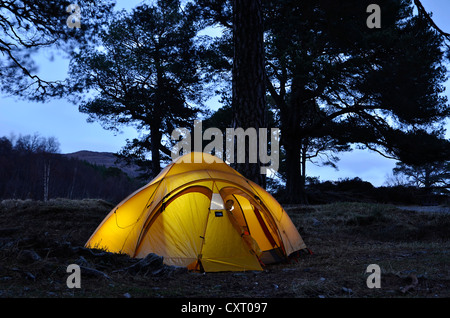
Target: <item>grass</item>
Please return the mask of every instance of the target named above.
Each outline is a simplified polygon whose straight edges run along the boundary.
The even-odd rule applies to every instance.
[[[122,297],[127,294],[133,297],[258,297],[346,298],[351,297],[386,298],[396,297],[417,298],[434,297],[445,298],[450,297],[449,251],[450,215],[437,213],[420,213],[401,210],[392,205],[357,203],[341,203],[312,206],[291,206],[285,208],[313,255],[304,255],[288,263],[267,266],[263,272],[225,273],[191,273],[184,271],[153,276],[139,274],[133,275],[119,270],[127,267],[135,261],[127,256],[105,253],[97,255],[80,248],[111,209],[111,205],[101,200],[54,200],[47,202],[7,200],[0,202],[0,297]],[[65,283],[67,277],[66,266],[72,263],[81,263],[106,273],[109,279],[83,274],[81,290],[68,289]],[[369,264],[378,264],[381,269],[381,289],[369,289],[366,284],[367,276],[366,269]],[[415,276],[419,283],[405,293],[401,292],[401,288],[408,285]],[[30,250],[38,255],[37,261],[25,256]]]
[[[339,203],[310,207],[300,207],[288,209],[294,222],[299,228],[309,247],[317,250],[317,255],[304,261],[303,266],[320,269],[323,280],[305,282],[307,288],[299,288],[295,296],[308,296],[304,292],[313,289],[317,293],[322,292],[329,297],[393,297],[397,296],[426,297],[449,297],[448,291],[450,274],[448,267],[450,260],[449,251],[450,215],[437,213],[429,214],[398,210],[395,206],[379,204],[351,203]],[[368,265],[373,263],[378,264],[381,269],[383,286],[381,290],[368,289],[364,281],[368,275],[365,271]],[[415,290],[406,295],[399,293],[399,288],[406,284],[410,275],[418,277],[420,283]],[[351,288],[351,293],[342,292]]]

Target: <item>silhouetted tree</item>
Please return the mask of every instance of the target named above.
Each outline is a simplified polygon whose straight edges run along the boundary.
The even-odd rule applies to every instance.
[[[22,199],[47,200],[57,198],[79,199],[90,198],[102,199],[116,203],[143,185],[141,182],[129,177],[119,169],[112,167],[108,168],[94,165],[75,159],[71,159],[58,153],[48,152],[51,148],[47,148],[48,140],[52,144],[57,141],[54,137],[46,138],[35,134],[31,136],[21,136],[9,139],[5,137],[0,137],[0,199]],[[31,146],[33,143],[43,145],[40,147]],[[46,146],[48,151],[42,151]],[[36,140],[35,136],[40,136]]]
[[[179,0],[157,1],[154,6],[144,5],[136,7],[131,14],[124,13],[115,17],[100,34],[102,44],[86,48],[74,57],[71,66],[71,88],[80,89],[82,97],[89,89],[97,92],[92,99],[83,98],[79,111],[89,114],[90,121],[99,120],[105,128],[116,130],[119,125],[134,125],[139,131],[142,138],[129,141],[121,154],[144,161],[148,152],[151,152],[151,173],[154,177],[160,170],[161,152],[167,157],[171,151],[164,145],[163,136],[170,136],[174,128],[191,126],[200,109],[192,104],[200,102],[202,95],[202,84],[198,54],[194,41],[198,31],[194,15],[190,13],[189,3],[182,11]]]
[[[428,189],[433,188],[450,188],[450,161],[446,162],[440,162],[428,163],[420,166],[414,165],[407,165],[403,163],[397,163],[395,168],[393,170],[394,175],[402,175],[406,177],[410,185],[418,187],[423,187]]]
[[[79,47],[94,39],[96,33],[102,27],[102,23],[112,10],[114,3],[110,0],[78,0],[76,9],[81,15],[81,21],[80,28],[69,28],[66,22],[71,14],[76,13],[67,11],[70,2],[38,0],[25,0],[21,1],[0,1],[0,52],[2,56],[0,63],[0,91],[11,93],[15,95],[41,100],[46,97],[60,94],[60,90],[55,89],[61,85],[60,83],[48,80],[37,75],[37,66],[32,55],[42,48],[52,48],[61,49],[66,52],[72,51],[75,47]]]
[[[450,112],[446,98],[441,95],[445,78],[444,53],[441,49],[443,38],[429,26],[422,16],[414,16],[410,1],[383,1],[379,3],[382,9],[383,28],[379,29],[368,29],[364,14],[368,1],[348,1],[344,3],[327,0],[301,2],[289,1],[268,1],[266,24],[268,28],[266,46],[268,88],[279,112],[283,146],[286,151],[287,200],[291,202],[302,201],[304,197],[301,176],[301,155],[307,141],[313,136],[331,136],[338,144],[359,143],[384,155],[400,159],[410,150],[404,148],[417,131],[428,132],[439,128]]]

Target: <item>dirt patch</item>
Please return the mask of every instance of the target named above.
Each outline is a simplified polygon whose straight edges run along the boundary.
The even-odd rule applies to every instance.
[[[194,273],[184,269],[165,266],[156,259],[148,264],[135,265],[140,261],[129,257],[83,248],[84,244],[112,207],[108,202],[97,200],[83,200],[79,201],[57,200],[46,202],[8,200],[0,203],[0,297],[188,297],[217,298],[226,297],[273,298],[312,297],[316,298],[379,297],[450,297],[449,246],[450,214],[427,214],[401,210],[389,205],[344,203],[304,207],[300,206],[288,207],[287,211],[313,253],[301,255],[287,263],[267,266],[260,272]],[[378,264],[381,269],[381,289],[368,289],[366,282],[369,274],[365,270],[369,264]],[[68,264],[80,264],[82,279],[81,288],[67,288]]]

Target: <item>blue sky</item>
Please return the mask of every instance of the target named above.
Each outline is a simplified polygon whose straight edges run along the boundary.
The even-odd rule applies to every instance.
[[[51,100],[44,103],[36,103],[19,100],[13,97],[0,96],[0,136],[21,135],[38,133],[46,137],[54,136],[60,141],[62,154],[83,150],[111,152],[118,152],[125,144],[125,139],[137,136],[137,132],[132,128],[124,128],[122,132],[117,134],[102,128],[99,123],[86,123],[87,115],[79,113],[76,106],[64,100]],[[383,184],[387,176],[395,165],[395,161],[386,159],[376,153],[365,150],[357,150],[341,155],[341,159],[338,165],[339,171],[329,167],[320,167],[308,163],[308,175],[320,177],[320,180],[336,180],[340,178],[352,178],[357,176],[378,186]],[[58,54],[52,55],[50,51],[42,51],[39,57],[39,75],[48,80],[64,79],[68,69],[68,61]],[[450,0],[422,0],[423,4],[427,10],[433,12],[436,23],[445,31],[450,32]],[[117,7],[128,9],[142,2],[141,0],[117,0]],[[445,94],[450,98],[450,81]],[[450,137],[450,130],[446,136]]]

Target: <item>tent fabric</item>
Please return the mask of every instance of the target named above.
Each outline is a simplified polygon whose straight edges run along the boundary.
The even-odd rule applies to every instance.
[[[168,265],[184,266],[190,269],[209,272],[228,271],[262,270],[261,264],[280,261],[292,254],[306,248],[305,244],[294,224],[279,203],[266,191],[255,183],[245,178],[235,170],[218,158],[209,154],[193,152],[178,158],[166,167],[155,179],[120,202],[104,219],[86,243],[87,248],[96,248],[117,253],[124,253],[137,258],[143,258],[151,252],[164,257],[164,262]]]

